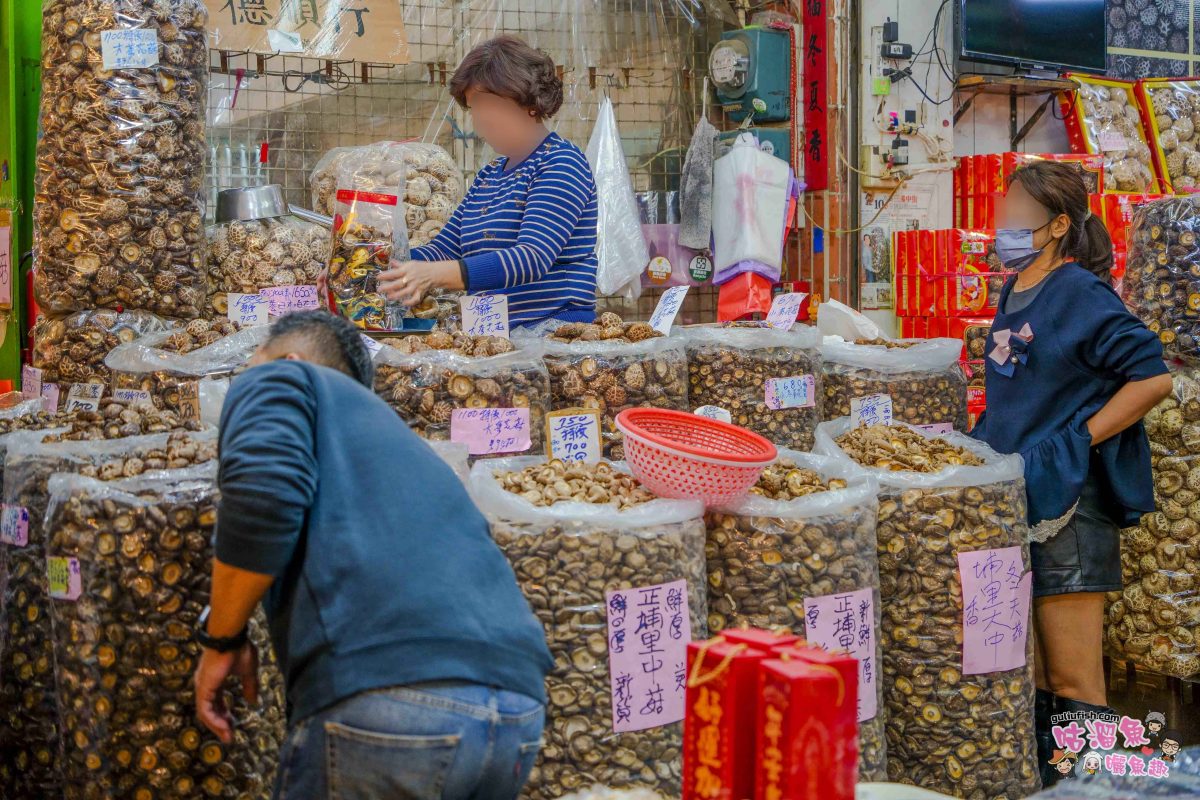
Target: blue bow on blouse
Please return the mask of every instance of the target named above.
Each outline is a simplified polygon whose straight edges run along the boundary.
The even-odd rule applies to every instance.
[[[1027,363],[1028,357],[1028,348],[1033,338],[1033,331],[1027,322],[1017,333],[1007,329],[993,331],[992,335],[995,345],[989,356],[995,363],[995,371],[1007,377],[1012,377],[1015,371],[1015,366],[1019,363],[1023,365]]]

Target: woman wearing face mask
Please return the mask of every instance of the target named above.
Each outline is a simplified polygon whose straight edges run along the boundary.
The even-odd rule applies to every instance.
[[[544,122],[562,106],[562,83],[551,59],[518,39],[504,35],[473,48],[453,75],[449,90],[460,105],[469,110],[476,133],[501,156],[482,169],[467,194],[441,233],[429,245],[413,249],[410,262],[395,263],[378,277],[381,293],[412,308],[433,288],[507,295],[510,326],[548,330],[563,322],[591,322],[595,318],[597,211],[596,191],[588,161],[578,148],[547,128]]]
[[[1112,243],[1102,222],[1090,214],[1085,186],[1072,166],[1039,161],[1013,173],[1000,215],[1003,229],[997,231],[997,255],[1016,275],[1004,285],[987,347],[986,382],[988,409],[971,434],[1003,453],[1019,453],[1024,457],[1029,520],[1035,543],[1031,544],[1036,652],[1038,750],[1044,785],[1059,778],[1049,764],[1054,747],[1050,719],[1055,713],[1107,710],[1102,654],[1104,593],[1122,589],[1119,531],[1155,509],[1148,443],[1140,419],[1172,390],[1158,338],[1128,312],[1110,285]]]

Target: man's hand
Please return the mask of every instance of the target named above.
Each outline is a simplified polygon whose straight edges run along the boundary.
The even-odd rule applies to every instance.
[[[194,678],[198,719],[226,745],[232,741],[235,721],[225,699],[224,684],[229,676],[241,678],[244,698],[252,705],[258,705],[258,653],[253,643],[248,643],[239,650],[227,653],[221,653],[207,648],[203,650]]]

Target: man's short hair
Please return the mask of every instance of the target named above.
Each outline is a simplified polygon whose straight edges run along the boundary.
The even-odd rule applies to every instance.
[[[1175,730],[1166,730],[1161,737],[1161,742],[1165,744],[1166,742],[1171,741],[1175,742],[1175,744],[1181,746],[1182,744],[1182,737],[1181,733]]]
[[[290,313],[272,323],[266,344],[270,345],[282,339],[294,337],[303,339],[309,349],[307,353],[315,363],[344,372],[368,388],[373,388],[374,368],[370,353],[361,338],[361,331],[348,320],[324,310],[311,310]]]

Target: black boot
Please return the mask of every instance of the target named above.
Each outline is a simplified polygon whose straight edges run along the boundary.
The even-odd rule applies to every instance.
[[[1043,788],[1047,789],[1053,786],[1061,776],[1049,762],[1053,756],[1055,745],[1052,733],[1052,717],[1057,712],[1058,697],[1049,691],[1038,689],[1036,693],[1035,706],[1035,731],[1038,765]]]

